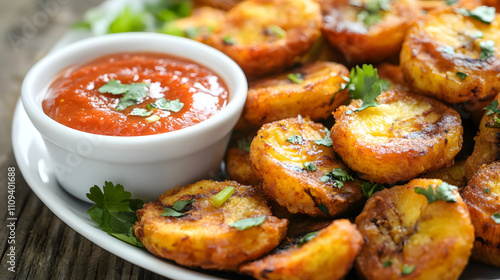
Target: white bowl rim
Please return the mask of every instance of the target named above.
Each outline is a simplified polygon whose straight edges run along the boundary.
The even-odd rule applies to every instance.
[[[166,34],[147,32],[128,32],[130,33],[107,34],[78,41],[44,57],[33,66],[23,81],[21,97],[23,105],[30,119],[42,135],[47,134],[48,125],[57,134],[76,140],[85,138],[90,139],[98,135],[101,147],[128,147],[132,145],[144,145],[157,143],[191,136],[212,129],[228,117],[236,115],[246,100],[247,86],[247,80],[241,68],[225,54],[205,44],[186,38]],[[88,48],[98,49],[108,44],[131,42],[129,40],[143,40],[142,42],[153,40],[164,43],[173,43],[192,48],[204,54],[217,58],[229,69],[235,81],[227,81],[222,77],[230,93],[230,102],[215,115],[204,121],[195,125],[171,132],[140,136],[114,136],[94,134],[70,128],[54,120],[44,113],[34,96],[44,95],[46,89],[37,94],[32,93],[32,84],[37,75],[55,63]],[[205,66],[221,76],[221,71],[194,58],[175,53],[170,55],[186,59]],[[120,51],[103,51],[95,58],[108,54],[119,52]],[[136,49],[137,52],[152,51],[145,46],[143,50]],[[236,82],[233,92],[229,88],[231,82]],[[59,72],[71,64],[57,70]],[[55,141],[48,136],[49,140]]]

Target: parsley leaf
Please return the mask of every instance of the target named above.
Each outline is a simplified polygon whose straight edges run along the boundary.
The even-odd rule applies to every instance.
[[[410,266],[406,264],[404,264],[402,270],[402,275],[406,275],[411,274],[414,270],[415,269],[415,265],[412,265]]]
[[[497,50],[495,46],[495,42],[491,40],[486,40],[488,41],[483,41],[479,42],[479,45],[481,49],[480,55],[479,56],[480,60],[485,60],[490,57],[494,55],[496,50]]]
[[[456,11],[462,15],[476,19],[482,22],[487,24],[491,24],[494,21],[495,17],[496,11],[494,7],[482,6],[480,6],[472,10],[468,10],[464,8],[457,9]]]
[[[143,200],[131,199],[131,193],[124,190],[124,188],[121,184],[114,185],[110,182],[105,182],[102,192],[98,186],[93,186],[85,196],[95,203],[87,212],[92,220],[103,230],[109,234],[132,245],[136,246],[143,247],[141,243],[134,234],[132,228],[137,220],[136,211],[143,207]]]
[[[300,84],[305,81],[304,80],[303,75],[300,73],[291,73],[287,75],[287,78],[294,83],[299,84]]]
[[[324,175],[319,179],[323,182],[333,181],[333,185],[338,188],[342,188],[344,184],[343,182],[345,182],[349,180],[354,181],[354,179],[352,176],[351,177],[347,171],[340,167],[334,169]]]
[[[369,182],[365,181],[362,185],[362,191],[364,195],[368,198],[370,198],[375,192],[380,191],[384,189],[384,186],[378,183],[373,184]]]
[[[500,213],[496,213],[491,216],[492,218],[495,222],[495,223],[500,224]]]
[[[312,162],[306,162],[303,164],[303,168],[308,171],[313,172],[317,170],[317,169],[316,165]]]
[[[172,101],[168,101],[164,98],[160,98],[153,103],[149,104],[148,108],[157,108],[162,110],[166,110],[174,112],[178,112],[183,108],[184,104],[177,99]]]
[[[151,115],[152,113],[153,115],[153,111],[149,111],[145,109],[139,108],[134,108],[129,114],[129,115],[136,116],[141,116],[146,117]]]
[[[310,241],[316,237],[317,236],[317,232],[309,232],[301,238],[298,242],[297,246],[300,247],[306,243]]]
[[[444,182],[437,186],[435,192],[431,185],[428,186],[428,189],[418,187],[414,189],[415,193],[424,195],[427,199],[429,204],[434,202],[438,200],[442,200],[448,202],[457,202],[456,195],[452,192],[457,188],[454,186],[450,185],[445,182]]]
[[[289,137],[285,140],[293,144],[299,144],[299,145],[303,144],[303,138],[299,135],[293,135]]]
[[[468,75],[468,74],[461,72],[457,72],[456,75],[460,80],[461,81],[463,81]]]
[[[251,218],[241,219],[229,225],[239,230],[245,230],[255,226],[257,226],[261,224],[265,221],[266,215],[262,215],[264,216],[260,216]]]
[[[333,146],[331,136],[330,138],[331,131],[327,129],[324,129],[327,131],[327,135],[323,138],[318,140],[314,140],[314,143],[318,145],[322,145],[327,147],[331,147]]]
[[[361,67],[357,66],[351,70],[350,76],[350,80],[346,86],[352,99],[362,99],[362,105],[354,111],[361,111],[365,109],[370,107],[374,107],[378,105],[377,97],[379,96],[384,88],[384,84],[377,74],[377,70],[371,65],[366,65],[366,64]]]

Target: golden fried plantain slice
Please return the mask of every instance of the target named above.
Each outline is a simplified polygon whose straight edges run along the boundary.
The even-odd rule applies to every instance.
[[[134,227],[135,234],[149,251],[155,255],[172,260],[182,265],[209,269],[226,270],[235,270],[241,263],[252,260],[268,252],[277,246],[285,235],[288,221],[284,219],[280,220],[272,215],[264,198],[253,187],[242,185],[234,181],[215,182],[206,180],[180,188],[170,190],[160,196],[158,201],[145,204],[143,209],[138,211],[138,220]],[[212,202],[213,197],[228,186],[234,187],[234,192],[222,206],[216,207]],[[244,219],[259,217],[263,219],[262,223],[244,230],[233,227],[235,222]],[[162,216],[172,209],[177,210],[175,203],[179,201],[187,201],[196,200],[187,205],[181,216]]]
[[[354,224],[345,219],[333,221],[329,226],[316,232],[311,232],[307,234],[300,239],[295,239],[295,244],[290,244],[288,248],[282,249],[256,261],[245,264],[240,267],[240,272],[250,275],[258,279],[299,279],[303,280],[312,279],[320,280],[322,279],[329,280],[342,279],[349,271],[352,266],[353,262],[361,247],[363,240],[361,235]]]
[[[164,29],[165,31],[171,30],[180,32],[180,35],[196,40],[200,42],[206,43],[211,34],[220,28],[223,21],[225,17],[225,11],[210,7],[201,7],[194,9],[191,16],[179,19],[173,22],[169,22]]]
[[[226,19],[222,24],[222,28],[214,33],[210,40],[209,44],[225,53],[237,62],[249,77],[256,77],[283,70],[294,63],[294,59],[304,54],[309,50],[320,35],[321,17],[319,6],[314,0],[247,0],[238,4],[227,12]]]
[[[471,223],[467,207],[460,196],[458,190],[440,180],[424,179],[414,179],[407,184],[383,190],[374,194],[367,202],[362,212],[356,219],[356,223],[365,241],[360,253],[356,260],[356,270],[366,279],[413,279],[438,280],[457,279],[460,275],[468,262],[474,240],[474,229]],[[431,189],[434,196],[440,200],[430,203],[425,195],[416,193],[417,188]],[[447,202],[439,199],[456,200],[456,202]]]
[[[411,0],[386,1],[374,0],[362,0],[358,1],[344,0],[319,0],[323,16],[323,31],[326,37],[332,45],[343,53],[348,61],[355,63],[369,62],[376,63],[398,55],[406,33],[418,16],[420,11],[417,1]]]
[[[281,205],[286,207],[292,213],[302,213],[314,216],[337,216],[346,212],[355,211],[360,207],[364,200],[364,196],[361,190],[361,181],[354,179],[341,161],[336,159],[332,148],[324,145],[329,143],[328,131],[323,125],[300,117],[277,121],[263,125],[252,142],[250,150],[250,159],[255,173],[261,181],[264,192]]]
[[[249,155],[250,145],[257,132],[243,132],[234,130],[225,154],[225,167],[230,179],[241,183],[247,185],[257,186],[259,184],[259,180],[253,171]]]
[[[483,165],[479,170],[472,178],[462,192],[463,198],[468,207],[473,225],[475,229],[475,237],[474,247],[472,251],[472,258],[483,263],[500,267],[500,162],[498,161],[487,165]]]
[[[470,16],[466,16],[460,13],[458,8],[441,9],[430,12],[423,20],[418,22],[409,32],[402,49],[400,56],[400,61],[406,81],[417,91],[450,103],[461,103],[469,101],[481,101],[495,96],[500,90],[500,35],[500,16],[496,15],[491,23],[485,23]],[[469,10],[461,9],[462,13],[467,13]]]
[[[424,178],[435,179],[439,179],[449,184],[459,187],[460,190],[467,185],[467,179],[465,175],[465,166],[466,160],[462,160],[460,161],[456,161],[453,165],[446,167],[430,172],[424,174],[419,177]]]
[[[467,159],[465,170],[466,178],[471,179],[473,175],[483,164],[487,164],[500,159],[500,121],[497,121],[500,117],[499,113],[488,114],[485,112],[480,122],[478,135],[474,138],[475,142],[474,149],[471,155]],[[491,104],[490,102],[491,109],[494,109],[494,102],[500,102],[500,93]],[[497,104],[496,108],[500,112],[500,105]]]
[[[391,90],[382,93],[378,98],[380,105],[360,111],[354,112],[362,104],[360,99],[353,100],[349,106],[342,106],[334,112],[335,122],[332,128],[331,136],[335,152],[339,154],[349,168],[359,173],[362,178],[372,182],[393,184],[398,182],[407,181],[422,173],[438,169],[444,166],[451,165],[455,156],[461,150],[463,130],[459,114],[454,110],[431,98],[398,90]]]
[[[342,83],[346,83],[342,76],[349,76],[349,72],[347,68],[340,64],[332,62],[313,62],[286,73],[271,77],[258,80],[250,84],[246,103],[244,107],[242,118],[249,124],[260,127],[262,124],[299,115],[307,116],[314,120],[324,119],[328,117],[333,110],[348,100],[349,96],[346,91],[340,91]]]

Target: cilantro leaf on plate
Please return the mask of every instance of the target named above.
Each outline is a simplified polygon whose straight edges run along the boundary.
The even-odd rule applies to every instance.
[[[89,193],[86,194],[89,199],[95,203],[87,212],[92,220],[102,229],[109,234],[118,238],[130,244],[142,247],[141,243],[135,236],[131,230],[137,220],[136,211],[143,207],[143,200],[133,199],[132,200],[130,192],[125,191],[123,186],[119,184],[115,185],[110,182],[106,182],[102,190],[97,186],[90,188]]]
[[[430,184],[427,189],[418,187],[414,189],[415,193],[424,195],[427,199],[429,204],[430,204],[436,201],[441,200],[448,202],[457,202],[456,196],[453,192],[453,190],[457,188],[456,187],[452,185],[450,185],[445,182],[443,182],[434,189]]]

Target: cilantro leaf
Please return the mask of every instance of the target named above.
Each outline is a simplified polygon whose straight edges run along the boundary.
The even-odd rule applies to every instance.
[[[184,208],[188,205],[195,202],[197,200],[193,199],[191,199],[186,201],[182,200],[176,201],[172,207],[173,210],[178,211],[183,211]]]
[[[383,266],[384,268],[388,267],[392,265],[392,261],[390,260],[389,260],[385,262],[384,261]]]
[[[113,79],[108,82],[99,88],[98,91],[101,93],[110,93],[114,95],[119,95],[128,92],[130,88],[130,84],[122,84],[120,83],[116,80]]]
[[[368,27],[369,27],[378,22],[382,21],[383,17],[382,16],[382,11],[390,11],[391,6],[390,5],[391,0],[374,0],[372,1],[366,1],[363,10],[358,13],[357,19],[362,22]],[[356,6],[360,7],[361,3],[358,1],[351,1],[350,4]]]
[[[468,74],[461,72],[456,72],[456,76],[461,80],[459,81],[463,81],[468,75]]]
[[[402,270],[402,275],[406,275],[411,274],[414,270],[416,266],[414,265],[408,266],[410,265],[404,264]]]
[[[185,215],[185,214],[175,210],[171,208],[164,208],[164,210],[165,212],[161,214],[161,216],[172,217],[181,217]]]
[[[354,181],[354,179],[352,176],[351,177],[347,171],[340,167],[334,169],[324,175],[319,179],[323,182],[333,181],[333,185],[338,188],[342,188],[344,184],[343,182],[345,182],[349,180]]]
[[[110,182],[105,182],[102,192],[98,186],[93,186],[85,196],[95,203],[87,212],[92,220],[103,230],[109,234],[121,240],[133,245],[143,247],[139,240],[133,235],[132,227],[137,220],[136,210],[142,208],[143,200],[131,199],[131,193],[124,190],[124,188],[121,184],[114,185]]]
[[[491,40],[486,40],[488,41],[483,41],[479,42],[479,47],[480,45],[481,51],[479,57],[480,60],[485,60],[494,55],[496,50],[497,50],[495,46],[495,42]]]
[[[494,21],[495,17],[496,11],[494,7],[482,6],[480,6],[472,10],[468,10],[464,8],[457,9],[456,11],[462,15],[476,19],[482,22],[487,24],[491,24]]]
[[[115,80],[112,80],[107,83],[99,88],[98,91],[101,93],[110,93],[116,95],[124,94],[120,100],[115,110],[121,111],[128,107],[142,102],[147,95],[146,89],[150,85],[143,83],[122,84]]]
[[[331,147],[333,146],[331,136],[330,138],[331,131],[327,129],[324,129],[327,131],[327,135],[323,138],[318,140],[314,140],[314,143],[318,145],[322,145],[327,147]]]
[[[329,213],[328,207],[326,205],[322,204],[318,205],[319,210],[323,213],[327,215],[331,215]]]
[[[222,40],[224,41],[222,42],[226,45],[235,45],[236,43],[236,41],[229,35],[225,35]]]
[[[299,84],[303,83],[304,81],[303,75],[300,73],[291,73],[287,75],[287,78],[294,83]]]
[[[429,204],[430,204],[436,201],[441,200],[448,202],[457,202],[456,195],[452,192],[457,188],[454,186],[450,185],[445,182],[444,182],[437,186],[435,192],[431,185],[428,186],[428,189],[418,187],[414,189],[415,193],[424,195],[427,199]]]
[[[190,204],[196,201],[195,199],[191,199],[186,201],[184,200],[180,200],[173,203],[175,204],[171,207],[165,207],[164,210],[165,212],[161,214],[161,216],[172,217],[181,217],[185,215],[185,213],[183,213],[185,207]]]
[[[299,135],[293,135],[289,137],[285,140],[293,144],[297,144],[301,145],[303,142],[303,138]]]
[[[371,65],[366,65],[366,64],[361,67],[357,66],[351,70],[350,76],[350,80],[346,86],[352,99],[362,99],[362,105],[354,111],[361,111],[365,109],[370,107],[374,107],[378,105],[377,97],[380,95],[383,89],[383,84],[384,84],[377,74],[377,70]]]
[[[251,218],[241,219],[229,225],[239,230],[245,230],[255,226],[257,226],[261,224],[265,221],[266,215],[262,215],[264,216],[260,216]]]
[[[489,104],[485,107],[484,106],[483,110],[486,110],[486,115],[497,114],[499,114],[500,115],[499,103],[498,100],[495,99]]]
[[[306,162],[303,164],[303,168],[308,171],[313,172],[317,170],[317,169],[316,165],[312,162]]]
[[[488,188],[486,188],[485,190],[484,188],[484,193],[487,194],[488,194],[492,191]]]
[[[306,243],[310,241],[316,237],[317,236],[317,232],[309,232],[301,238],[298,242],[297,246],[300,247]]]
[[[378,183],[373,184],[369,182],[365,181],[362,185],[362,191],[364,195],[368,198],[370,198],[375,192],[383,190],[385,187],[382,185]]]
[[[134,108],[129,114],[129,115],[136,116],[141,116],[146,117],[151,115],[152,113],[153,115],[153,111],[149,111],[145,109],[139,108]]]
[[[495,223],[500,224],[500,213],[496,213],[491,216]]]
[[[149,107],[157,108],[162,110],[166,110],[174,112],[178,112],[183,108],[184,104],[185,103],[180,102],[179,99],[168,101],[164,98],[160,98],[153,103],[151,103]]]
[[[457,0],[446,0],[446,5],[450,6],[457,3],[459,1]]]
[[[237,144],[238,148],[248,153],[250,150],[251,142],[244,138],[240,138],[242,139],[238,139]]]

